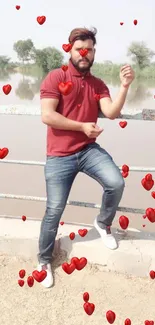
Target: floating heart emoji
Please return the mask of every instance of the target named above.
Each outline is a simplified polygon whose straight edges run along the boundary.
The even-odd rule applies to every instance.
[[[10,92],[12,88],[13,87],[9,84],[5,84],[7,85],[4,85],[2,89],[4,90],[2,91],[6,94],[4,95],[8,95]]]
[[[78,233],[81,237],[84,237],[88,232],[88,230],[86,229],[80,229],[79,228]]]
[[[119,217],[119,223],[121,228],[123,229],[127,229],[127,228],[129,224],[129,219],[125,216],[123,215]]]
[[[23,215],[22,218],[23,222],[24,221],[26,220],[26,216]]]
[[[89,293],[88,292],[84,292],[83,296],[83,300],[86,302],[90,301],[89,300]]]
[[[62,47],[65,52],[69,52],[72,48],[72,44],[68,43],[70,44],[63,44]]]
[[[39,272],[38,270],[34,270],[32,273],[33,278],[38,282],[40,283],[41,282],[45,279],[47,275],[47,271],[46,270],[42,270]]]
[[[60,91],[63,95],[68,95],[72,92],[73,88],[73,83],[70,81],[66,82],[63,82],[65,83],[61,82],[59,83],[58,87]]]
[[[75,233],[73,232],[69,234],[70,239],[73,240],[74,240],[75,236]]]
[[[34,280],[33,276],[29,276],[27,279],[27,283],[29,287],[32,287],[34,284]]]
[[[152,181],[153,177],[152,179],[152,174],[149,174],[145,175],[146,182],[147,181],[149,181],[147,182]]]
[[[155,221],[155,210],[152,208],[148,208],[148,210],[147,208],[145,212],[147,217],[150,222],[154,223]]]
[[[23,287],[24,283],[24,280],[19,279],[18,282],[19,286],[22,287]]]
[[[154,185],[154,180],[148,181],[147,181],[144,177],[141,181],[142,186],[148,191],[150,191]]]
[[[155,279],[155,271],[153,270],[152,269],[149,273],[151,279]]]
[[[120,25],[123,25],[125,23],[121,22],[120,21]]]
[[[144,324],[147,325],[154,325],[154,321],[145,320]]]
[[[137,25],[138,21],[136,19],[133,21],[134,25]]]
[[[119,124],[121,128],[125,128],[127,124],[127,121],[122,121],[120,122],[119,123]]]
[[[88,54],[88,50],[86,49],[80,49],[79,52],[82,57],[84,57]]]
[[[75,267],[77,270],[81,270],[85,267],[87,263],[87,259],[84,257],[83,257],[79,259],[77,258],[72,258],[71,261],[72,262],[74,263]]]
[[[61,220],[60,225],[64,225],[64,221],[62,221]]]
[[[75,269],[75,264],[71,262],[70,264],[66,263],[64,263],[62,264],[62,268],[67,274],[71,274]]]
[[[83,307],[85,311],[88,315],[92,315],[92,313],[93,313],[95,309],[95,305],[93,303],[85,302],[83,306]]]
[[[121,173],[123,177],[124,178],[125,178],[130,174],[127,172],[123,172]]]
[[[9,152],[8,148],[3,148],[1,149],[0,150],[0,159],[4,159],[8,154]]]
[[[18,5],[16,5],[16,9],[19,10],[20,8],[20,6]]]
[[[101,94],[95,94],[94,97],[97,101],[99,101],[101,96],[99,95]]]
[[[44,16],[39,16],[37,17],[37,21],[40,25],[44,24],[45,20],[46,22],[46,17]]]
[[[115,320],[116,316],[114,312],[110,310],[106,312],[106,316],[107,320],[110,324],[113,324]]]
[[[131,325],[131,320],[128,318],[124,321],[124,325]]]
[[[61,68],[65,73],[68,69],[68,66],[66,65],[62,65]]]
[[[153,192],[155,191],[151,192],[151,196],[155,199],[155,192]]]
[[[127,172],[129,172],[129,167],[127,165],[123,165],[122,167],[122,171],[126,173]]]
[[[21,269],[19,272],[19,276],[20,278],[24,278],[26,273],[24,269]]]

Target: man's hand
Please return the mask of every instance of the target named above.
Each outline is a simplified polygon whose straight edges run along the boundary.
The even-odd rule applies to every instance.
[[[130,65],[127,65],[123,66],[120,70],[120,78],[121,82],[124,87],[128,87],[131,84],[135,77],[135,75],[134,71]]]
[[[96,124],[92,122],[93,123],[89,122],[91,123],[83,123],[82,130],[87,136],[89,138],[97,138],[103,131],[103,129],[98,127]]]

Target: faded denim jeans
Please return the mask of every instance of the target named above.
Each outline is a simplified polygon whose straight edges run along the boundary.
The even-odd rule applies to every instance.
[[[45,173],[47,200],[45,214],[41,224],[39,244],[38,262],[46,264],[51,263],[54,246],[60,220],[67,203],[68,197],[74,180],[78,173],[81,172],[86,174],[96,180],[103,188],[103,193],[100,213],[97,217],[97,222],[100,227],[104,229],[107,226],[111,226],[117,210],[120,201],[122,197],[125,185],[124,178],[123,178],[119,169],[114,162],[112,158],[105,149],[101,148],[99,144],[95,143],[90,143],[86,147],[80,151],[72,155],[59,157],[53,156],[47,156],[44,172]]]

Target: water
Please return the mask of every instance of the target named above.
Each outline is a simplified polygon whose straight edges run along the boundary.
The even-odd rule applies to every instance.
[[[155,135],[155,124],[151,121],[143,121],[129,120],[126,129],[121,129],[119,125],[119,120],[98,119],[98,125],[105,129],[96,141],[109,152],[118,166],[125,164],[129,166],[140,166],[155,167],[154,143]],[[10,152],[6,159],[33,160],[45,162],[46,152],[46,127],[41,121],[40,116],[32,116],[0,115],[0,148],[8,147]],[[1,187],[0,192],[13,194],[38,196],[45,197],[46,193],[43,167],[37,166],[29,166],[5,164],[0,163],[1,177]],[[12,92],[7,96],[1,93],[0,100],[0,109],[2,113],[10,107],[27,108],[30,110],[36,110],[40,115],[40,107],[39,90],[41,79],[30,76],[25,76],[18,73],[7,76],[0,80],[0,89],[5,84],[10,83],[12,86]],[[130,172],[129,177],[125,179],[126,185],[124,195],[119,206],[124,206],[144,209],[151,207],[155,208],[155,201],[151,196],[151,191],[155,191],[155,185],[149,193],[141,187],[141,179],[145,176],[146,172]],[[102,187],[94,180],[83,174],[79,174],[74,182],[70,193],[69,200],[91,202],[100,204],[102,195]],[[33,218],[42,219],[45,208],[45,202],[35,202],[18,200],[0,199],[0,214],[5,214],[17,216],[25,215],[29,218]],[[124,107],[124,112],[130,110],[134,110],[138,111],[144,108],[154,109],[155,103],[153,86],[144,81],[134,85],[130,90],[128,96],[128,100]],[[62,217],[63,221],[92,224],[94,217],[99,213],[99,209],[86,208],[67,206]],[[155,232],[155,225],[143,219],[141,215],[124,213],[130,220],[130,227],[136,228],[145,231]],[[106,83],[110,90],[113,100],[118,92],[119,86],[115,80],[110,83]],[[118,226],[117,218],[123,213],[118,212],[114,224]],[[155,173],[152,174],[155,180]],[[145,224],[145,229],[141,226]]]

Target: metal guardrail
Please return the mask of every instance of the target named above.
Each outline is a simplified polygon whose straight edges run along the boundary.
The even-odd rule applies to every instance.
[[[25,200],[42,202],[46,202],[47,199],[44,197],[28,196],[20,195],[8,194],[0,193],[0,198],[3,199],[8,199]],[[45,164],[45,162],[36,161],[32,161],[12,160],[8,160],[4,159],[6,160],[0,160],[0,163],[9,163],[14,164],[27,165],[44,166]],[[67,201],[67,205],[92,208],[100,209],[101,205],[93,203],[84,202],[76,201]],[[141,209],[132,208],[124,207],[118,207],[117,211],[132,213],[143,214],[145,214],[145,210]],[[155,167],[138,167],[132,166],[134,167],[130,167],[130,171],[141,172],[155,172]],[[4,215],[0,215],[0,217],[4,217]],[[119,167],[120,171],[122,168],[123,167]]]

